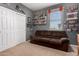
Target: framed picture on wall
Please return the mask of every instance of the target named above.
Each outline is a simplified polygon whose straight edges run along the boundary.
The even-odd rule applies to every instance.
[[[31,17],[27,17],[27,23],[31,23]]]
[[[79,12],[70,12],[72,13],[67,13],[67,20],[73,20],[78,19],[77,14]]]

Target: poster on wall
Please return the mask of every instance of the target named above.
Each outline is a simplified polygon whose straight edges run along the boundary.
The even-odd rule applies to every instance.
[[[71,13],[67,13],[67,20],[71,20],[78,19],[77,14],[79,12],[73,12]]]

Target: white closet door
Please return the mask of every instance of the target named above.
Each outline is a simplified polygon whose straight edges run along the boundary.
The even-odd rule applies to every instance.
[[[26,18],[24,15],[20,15],[22,16],[21,19],[21,34],[22,38],[21,36],[22,42],[26,40],[26,20],[25,22]]]
[[[7,27],[8,29],[7,28],[8,35],[8,37],[7,42],[8,40],[7,44],[8,43],[7,47],[8,45],[8,48],[14,46],[15,45],[14,32],[14,15],[13,11],[9,10],[7,10],[7,25],[8,23]]]
[[[26,26],[25,28],[25,20],[23,15],[19,15],[20,19],[19,17],[19,25],[18,32],[20,36],[20,42],[24,42],[25,40],[25,32],[26,34],[25,30]]]
[[[18,13],[16,15],[17,20],[16,21],[17,25],[16,23],[16,30],[17,42],[20,43],[25,41],[25,32],[26,34],[25,30],[26,26],[25,28],[25,18],[24,20],[25,16],[21,15]]]
[[[17,21],[16,19],[17,24],[16,27],[17,25],[16,31],[17,29],[16,35],[17,33],[17,40],[19,44],[21,41],[21,30],[20,32],[21,28],[20,29],[21,25],[21,19],[20,21],[21,17],[18,12],[17,14]]]
[[[7,40],[8,42],[7,38],[8,40],[8,33],[7,28],[8,30],[7,25],[7,12],[6,8],[2,8],[2,15],[3,25],[2,23],[3,27],[3,50],[7,49],[7,44],[8,46]]]
[[[15,28],[16,24],[15,23],[16,19],[15,15],[16,17],[15,13],[17,12],[12,11],[12,19],[11,24],[11,28],[12,38],[11,36],[12,40],[12,45],[16,45],[17,44],[16,41],[17,43],[15,36],[15,31],[16,33]]]
[[[2,48],[3,44],[2,41],[3,43],[2,39],[3,41],[2,34],[2,10],[0,6],[0,51],[2,51],[3,46]]]
[[[25,41],[26,39],[25,40],[26,36],[25,32],[26,34],[26,29],[25,31],[26,27],[25,17],[26,19],[25,15],[23,15],[19,13],[13,11],[4,7],[0,7],[0,51],[3,50],[5,50],[14,46]]]
[[[19,39],[18,28],[18,16],[16,12],[15,15],[15,20],[14,18],[15,26],[14,25],[15,33],[15,38],[18,45],[19,43]]]
[[[16,42],[14,43],[17,44],[18,44],[17,37],[17,16],[15,11],[14,16],[14,38]]]
[[[26,24],[25,17],[24,15],[20,15],[20,22],[19,20],[20,27],[20,31],[19,29],[20,33],[19,31],[21,38],[21,42],[24,42],[26,39],[25,40],[26,36],[25,37],[26,33],[26,27],[25,22]]]

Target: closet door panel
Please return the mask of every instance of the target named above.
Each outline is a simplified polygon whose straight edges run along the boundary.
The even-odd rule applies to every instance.
[[[7,45],[8,43],[7,47],[9,48],[11,45],[11,14],[9,10],[7,10],[7,30],[8,34],[7,38],[8,36],[7,42],[8,40]]]
[[[15,15],[15,20],[16,18],[15,22],[16,22],[15,26],[15,30],[16,34],[15,32],[16,38],[16,40],[19,45],[20,41],[19,43],[20,38],[19,34],[20,35],[18,32],[18,28],[19,24],[18,21],[19,23],[18,18],[19,20],[17,13]]]
[[[18,40],[17,35],[18,35],[17,32],[17,16],[15,11],[14,16],[14,21],[13,19],[14,23],[14,35],[15,43],[18,44],[17,38]]]
[[[25,41],[26,41],[26,18],[23,14],[21,18],[22,24],[22,29],[21,27],[22,31],[21,29],[22,33],[22,40]]]
[[[25,30],[24,32],[25,25],[24,27],[25,23],[24,21],[25,21],[24,17],[25,18],[24,16],[19,14],[20,13],[16,13],[16,17],[15,24],[16,24],[15,29],[16,40],[19,44],[20,43],[25,41]]]
[[[7,26],[7,18],[6,14],[7,16],[7,11],[4,11],[7,9],[3,8],[1,9],[3,9],[2,14],[3,25],[2,23],[3,27],[3,50],[7,49],[7,45],[8,39],[7,41],[8,37]]]
[[[18,15],[17,24],[18,22],[17,27],[17,34],[19,35],[18,40],[20,42],[24,42],[25,40],[25,24],[24,20],[26,20],[22,18],[25,16],[18,14],[17,17]]]
[[[16,45],[17,43],[16,44],[15,32],[16,32],[15,29],[16,24],[15,23],[16,18],[15,15],[16,17],[14,10],[12,13],[12,18],[11,25],[12,23],[11,27],[12,37],[11,36],[12,40],[13,43],[11,44]]]
[[[14,20],[13,16],[12,11],[8,10],[7,17],[8,22],[7,20],[8,26],[7,24],[8,31],[7,29],[8,33],[8,42],[7,42],[8,44],[8,48],[13,46],[14,44],[13,45],[14,41],[15,41],[13,35],[14,37],[13,32],[14,34],[14,30],[13,27],[14,29],[13,22],[13,18]]]
[[[20,18],[21,22],[21,28],[20,32],[21,30],[21,35],[22,41],[25,41],[26,39],[25,40],[26,36],[26,25],[25,16],[23,15],[21,15],[21,20]]]
[[[2,39],[3,41],[2,34],[2,10],[0,6],[0,51],[2,51],[3,47],[2,48],[3,44],[2,41],[3,43]]]

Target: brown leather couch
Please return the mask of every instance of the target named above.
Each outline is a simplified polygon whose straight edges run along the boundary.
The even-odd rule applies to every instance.
[[[30,42],[33,43],[39,44],[45,46],[51,47],[65,51],[68,51],[69,46],[69,42],[68,37],[65,31],[49,31],[41,30],[39,31],[40,30],[36,31],[34,35],[30,37],[32,38],[31,39]]]

